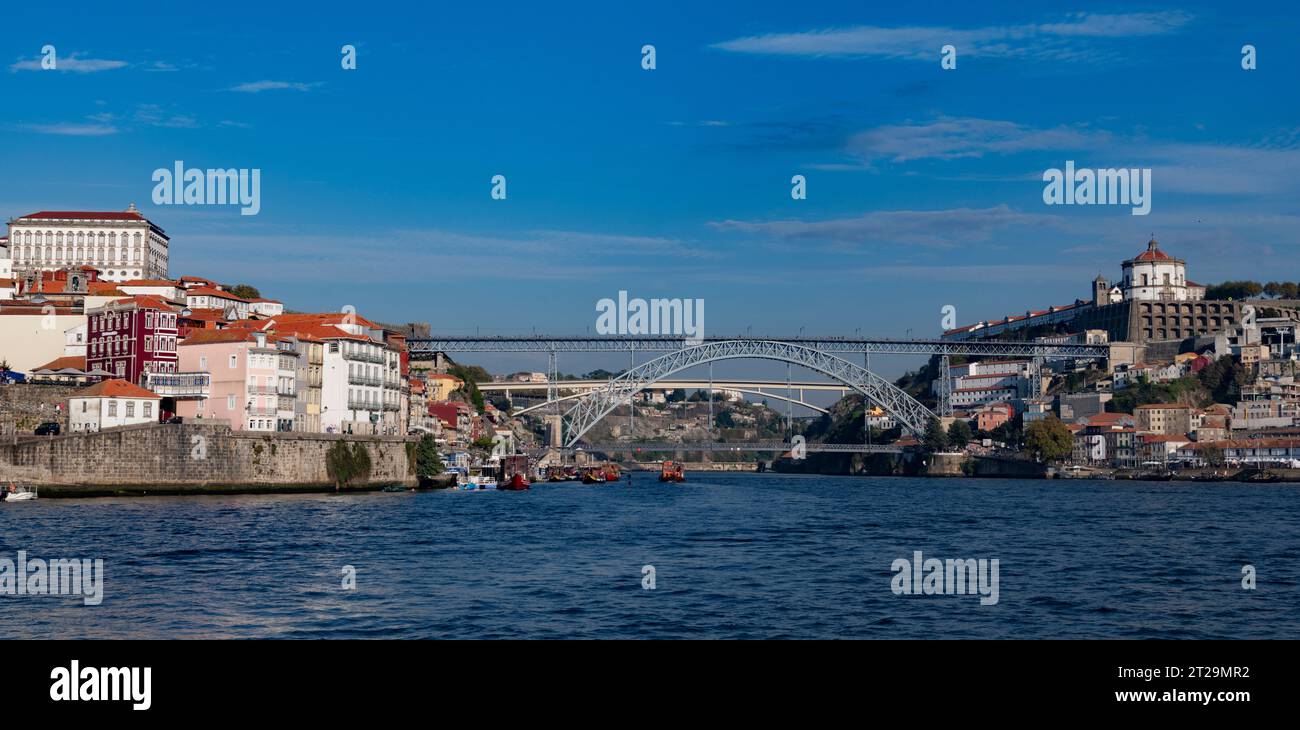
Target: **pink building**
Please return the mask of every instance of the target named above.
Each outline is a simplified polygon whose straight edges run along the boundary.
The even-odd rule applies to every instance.
[[[277,385],[279,352],[271,337],[264,332],[241,329],[196,331],[179,344],[180,370],[188,372],[208,372],[211,377],[209,398],[177,402],[177,414],[186,419],[228,419],[233,430],[277,431],[278,393]]]

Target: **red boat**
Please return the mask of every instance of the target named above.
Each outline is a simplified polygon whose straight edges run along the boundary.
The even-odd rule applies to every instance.
[[[668,461],[664,461],[661,468],[661,473],[658,479],[662,482],[668,482],[679,483],[685,481],[684,472],[682,464],[678,462]]]
[[[521,473],[515,473],[505,482],[498,486],[498,490],[515,491],[522,491],[530,489],[530,481]]]
[[[530,483],[525,475],[528,468],[528,457],[521,455],[506,457],[502,462],[503,479],[498,487],[499,490],[514,491],[521,491],[530,489]]]
[[[604,467],[605,482],[616,482],[620,480],[620,468],[617,464],[607,463]]]

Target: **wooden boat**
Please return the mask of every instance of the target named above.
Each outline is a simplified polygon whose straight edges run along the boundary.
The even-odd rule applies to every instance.
[[[512,475],[502,484],[498,488],[499,490],[510,491],[522,491],[530,489],[530,481],[521,473],[517,472]]]
[[[583,470],[581,479],[584,484],[600,484],[606,481],[603,468],[597,467],[591,467]]]
[[[664,461],[661,468],[661,473],[658,479],[662,482],[680,483],[685,481],[683,466],[680,462]]]
[[[620,480],[620,468],[617,464],[611,463],[604,464],[603,472],[606,482],[616,482]]]

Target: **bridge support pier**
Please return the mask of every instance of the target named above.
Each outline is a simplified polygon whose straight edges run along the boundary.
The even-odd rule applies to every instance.
[[[942,355],[940,361],[938,404],[939,416],[944,418],[953,416],[951,368],[949,355]]]

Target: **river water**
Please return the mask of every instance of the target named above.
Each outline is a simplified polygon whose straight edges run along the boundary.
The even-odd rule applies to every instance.
[[[0,559],[103,558],[104,600],[95,607],[68,596],[0,595],[0,638],[166,637],[911,638],[1300,638],[1300,486],[1067,481],[924,479],[692,473],[684,485],[662,485],[648,473],[611,485],[539,484],[530,492],[120,498],[0,504]],[[998,601],[984,606],[979,595],[895,595],[891,565],[917,551],[925,558],[998,560]],[[1244,565],[1254,565],[1256,589],[1242,588]],[[355,589],[343,589],[347,565],[355,570]]]

